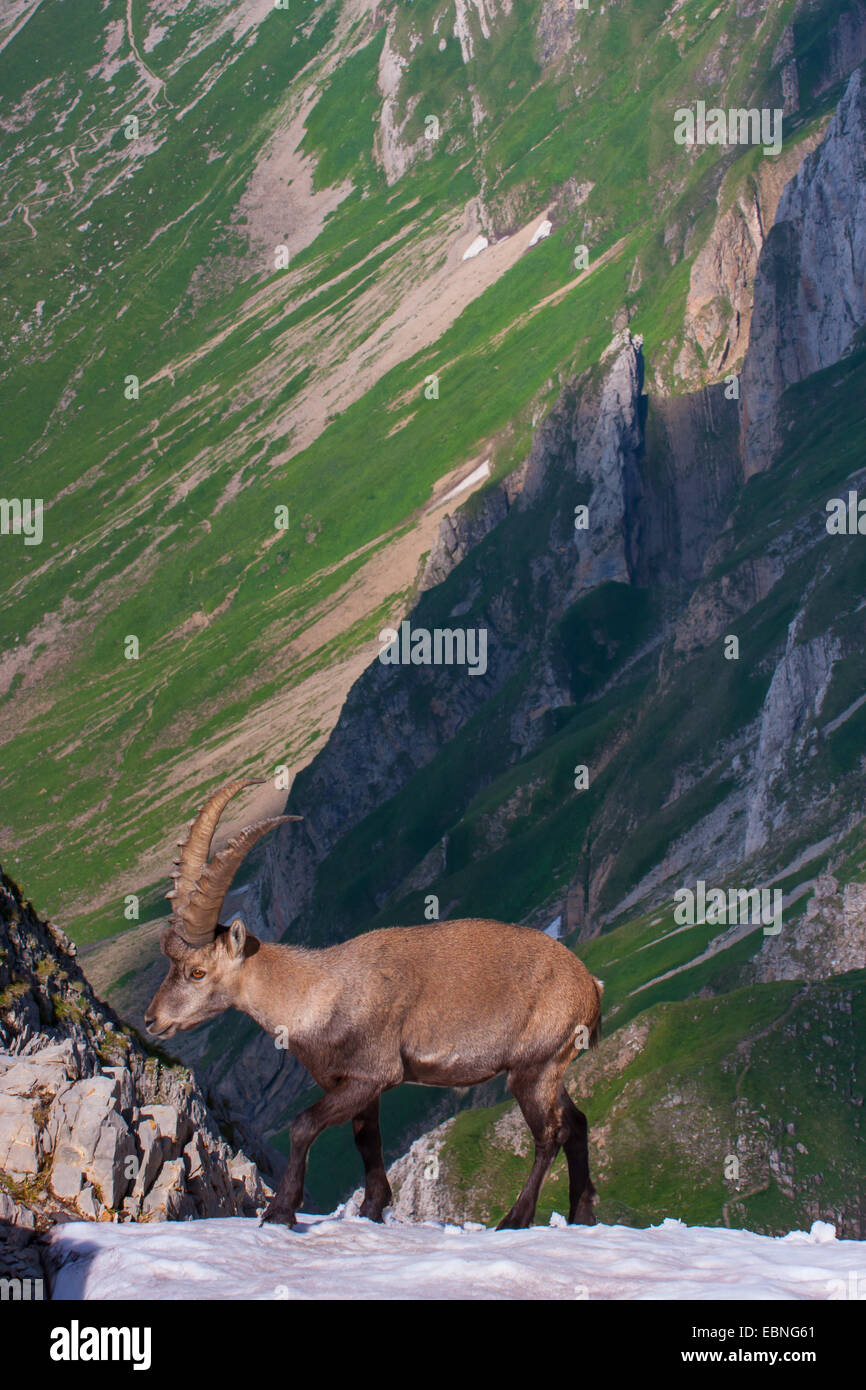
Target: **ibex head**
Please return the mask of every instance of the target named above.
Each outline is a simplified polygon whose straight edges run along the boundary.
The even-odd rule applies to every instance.
[[[245,959],[259,947],[256,939],[247,935],[243,922],[236,917],[227,928],[218,921],[223,901],[240,864],[251,847],[272,828],[284,822],[303,819],[297,816],[279,816],[256,822],[240,832],[208,863],[212,839],[224,807],[241,790],[260,783],[262,779],[245,779],[229,783],[214,793],[191,823],[185,838],[178,842],[179,853],[172,873],[173,887],[166,897],[173,903],[169,927],[162,936],[161,949],[171,962],[169,972],[144,1015],[148,1033],[163,1040],[180,1030],[188,1030],[212,1018],[234,1004],[238,997]]]

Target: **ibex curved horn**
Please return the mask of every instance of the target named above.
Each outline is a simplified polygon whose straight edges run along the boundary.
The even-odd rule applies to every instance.
[[[280,816],[257,822],[247,827],[229,841],[225,848],[202,871],[185,907],[181,934],[188,944],[195,946],[207,945],[214,937],[223,901],[240,864],[251,847],[271,829],[285,822],[303,819],[297,816]]]
[[[243,789],[262,783],[264,779],[254,778],[234,781],[215,791],[191,823],[186,836],[178,844],[180,852],[171,875],[175,885],[167,896],[172,903],[171,925],[188,945],[196,947],[206,945],[213,940],[223,899],[242,860],[255,842],[271,829],[286,821],[303,819],[296,816],[280,816],[257,822],[235,836],[208,866],[207,860],[212,840],[221,815],[229,801]]]
[[[198,814],[189,824],[186,836],[178,842],[179,855],[174,861],[176,868],[172,871],[173,889],[167,896],[173,903],[173,911],[176,916],[180,916],[190,894],[196,885],[201,870],[207,862],[214,833],[221,815],[229,801],[242,790],[250,786],[261,784],[263,779],[239,779],[225,785],[212,794]]]

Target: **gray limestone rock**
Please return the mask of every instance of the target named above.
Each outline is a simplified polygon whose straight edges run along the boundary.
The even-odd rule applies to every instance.
[[[782,443],[778,413],[779,399],[787,387],[839,361],[866,320],[866,277],[862,274],[866,249],[866,82],[863,68],[855,70],[820,146],[808,156],[781,196],[773,226],[759,260],[755,283],[751,339],[741,378],[741,410],[746,477],[767,468]]]

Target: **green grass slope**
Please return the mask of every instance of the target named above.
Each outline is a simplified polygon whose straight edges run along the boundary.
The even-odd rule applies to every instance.
[[[190,799],[237,765],[233,739],[283,691],[331,664],[346,648],[325,645],[287,668],[285,650],[358,567],[357,552],[406,522],[427,499],[434,482],[511,427],[517,450],[533,413],[553,399],[558,380],[596,359],[624,302],[659,360],[681,322],[689,262],[712,220],[716,186],[739,151],[706,149],[685,160],[671,141],[672,108],[693,96],[722,48],[731,61],[720,99],[759,100],[779,85],[771,57],[792,5],[773,4],[758,31],[739,23],[733,8],[687,3],[672,20],[661,5],[584,15],[549,49],[540,2],[511,7],[465,64],[442,3],[381,7],[375,27],[354,7],[303,0],[246,28],[247,6],[187,4],[160,38],[147,6],[114,0],[97,11],[45,0],[1,53],[5,114],[0,130],[0,302],[3,306],[0,494],[44,497],[47,535],[39,548],[5,542],[0,618],[10,677],[1,684],[3,845],[39,900],[84,941],[123,929],[122,892],[137,891],[148,915],[159,907],[152,859],[190,812]],[[322,346],[331,342],[334,370],[400,300],[407,276],[432,267],[447,227],[476,198],[491,231],[508,230],[556,202],[557,231],[463,312],[437,342],[393,367],[300,447],[292,439],[323,388]],[[314,191],[342,190],[317,235],[278,272],[245,195],[268,150],[279,149],[300,110]],[[388,24],[390,44],[407,62],[394,104],[406,144],[429,109],[440,116],[443,137],[390,186],[376,157],[377,69]],[[324,733],[307,724],[259,738],[251,761],[300,760]],[[592,263],[623,237],[626,247],[603,269],[533,315],[529,311],[570,283],[574,244],[587,241]],[[789,138],[833,100],[806,87]],[[353,628],[352,651],[374,641],[376,614]],[[275,506],[290,507],[291,528],[274,543]],[[440,401],[423,399],[424,376],[441,373]],[[140,641],[139,660],[123,658],[128,634]],[[140,379],[138,400],[124,394],[129,375]],[[470,88],[488,115],[475,124]],[[139,120],[139,139],[126,139],[129,117]],[[591,189],[576,206],[571,186]],[[499,469],[520,460],[505,450]]]

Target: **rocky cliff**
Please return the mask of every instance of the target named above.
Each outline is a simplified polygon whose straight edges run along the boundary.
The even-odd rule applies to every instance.
[[[20,1261],[21,1233],[34,1232],[60,1220],[176,1220],[197,1216],[253,1215],[264,1204],[266,1191],[255,1165],[221,1138],[198,1086],[189,1071],[165,1056],[145,1049],[131,1029],[95,996],[77,962],[75,947],[57,927],[40,919],[11,879],[0,877],[0,1236],[8,1236],[10,1266]]]
[[[811,153],[783,192],[774,223],[761,256],[755,281],[752,338],[742,372],[742,417],[744,461],[747,477],[767,467],[781,442],[777,409],[784,390],[841,358],[866,319],[866,285],[862,271],[866,237],[866,87],[862,69],[855,70],[820,147]]]
[[[685,385],[692,387],[740,371],[750,338],[755,276],[765,238],[775,223],[779,199],[786,185],[821,139],[821,131],[812,132],[783,150],[778,157],[764,162],[732,191],[724,180],[718,194],[719,210],[712,231],[692,262],[684,325],[684,342],[675,363],[675,372]]]

